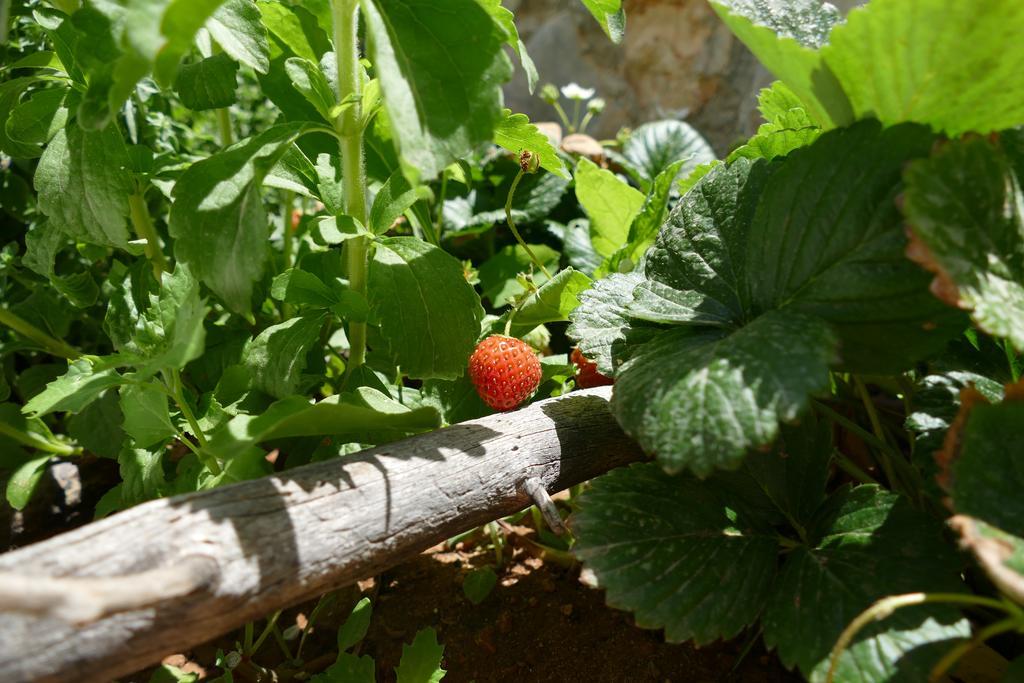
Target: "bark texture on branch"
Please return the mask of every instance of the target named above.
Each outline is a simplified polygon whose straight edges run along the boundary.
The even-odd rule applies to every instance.
[[[75,624],[87,610],[56,616],[60,606],[18,605],[22,613],[0,613],[0,680],[11,683],[34,681],[102,681],[140,668],[276,610],[381,571],[453,535],[524,508],[531,503],[522,483],[533,476],[553,493],[643,457],[637,446],[623,435],[608,410],[609,387],[601,387],[539,402],[521,410],[467,422],[346,457],[211,491],[153,501],[29,547],[0,556],[0,581],[12,581],[10,575],[69,579],[43,585],[40,592],[83,591],[60,598],[68,605],[88,605],[99,617],[88,624]],[[167,600],[139,594],[135,574],[152,577],[176,566],[194,575],[195,589],[183,598],[182,581],[170,582]],[[122,585],[128,595],[110,598],[113,585]]]

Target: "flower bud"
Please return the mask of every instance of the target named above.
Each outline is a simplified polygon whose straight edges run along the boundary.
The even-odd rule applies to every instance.
[[[540,167],[540,160],[539,155],[533,153],[527,150],[521,150],[519,157],[519,165],[524,173],[536,173]]]
[[[594,98],[588,102],[587,107],[588,112],[595,115],[600,114],[604,110],[606,103],[603,98]]]
[[[559,93],[558,89],[554,84],[548,83],[543,86],[540,92],[541,99],[550,104],[555,104],[559,99]]]

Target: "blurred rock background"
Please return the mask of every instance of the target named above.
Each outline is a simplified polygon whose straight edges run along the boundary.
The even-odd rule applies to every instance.
[[[505,0],[505,6],[515,12],[521,36],[538,68],[541,85],[550,81],[559,87],[571,82],[595,89],[608,105],[587,131],[596,137],[613,137],[620,128],[662,118],[684,119],[701,131],[721,157],[756,130],[760,120],[756,107],[756,94],[773,79],[718,18],[706,0],[625,0],[626,34],[622,44],[614,46],[578,0]],[[506,106],[529,115],[532,121],[556,120],[553,109],[535,95],[530,95],[520,68],[515,79],[506,89]],[[864,0],[833,0],[833,4],[846,11]]]

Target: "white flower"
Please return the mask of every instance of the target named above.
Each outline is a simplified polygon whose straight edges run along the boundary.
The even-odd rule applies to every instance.
[[[584,88],[576,83],[571,83],[562,87],[561,90],[562,94],[567,98],[573,100],[587,100],[594,96],[595,92],[594,88]]]

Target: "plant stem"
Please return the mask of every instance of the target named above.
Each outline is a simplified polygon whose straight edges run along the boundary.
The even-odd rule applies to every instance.
[[[1008,631],[1024,628],[1024,624],[1016,618],[1012,617],[992,624],[978,632],[975,637],[949,650],[935,665],[929,675],[929,682],[939,682],[945,674],[950,671],[963,656],[991,638]]]
[[[569,120],[567,114],[557,99],[552,105],[569,134],[575,132],[572,124]]]
[[[581,101],[580,99],[575,99],[574,103],[573,124],[570,130],[571,133],[575,133],[579,130]]]
[[[436,226],[434,230],[435,235],[438,239],[442,233],[443,221],[443,211],[447,189],[447,174],[442,173],[442,177],[439,194],[437,201],[436,220]]]
[[[10,9],[11,0],[0,0],[0,45],[6,44],[8,36]]]
[[[850,460],[847,456],[837,449],[834,449],[833,453],[839,468],[847,473],[860,482],[866,484],[878,484],[877,480],[872,477],[862,469]]]
[[[129,205],[132,224],[138,238],[146,241],[145,252],[147,257],[151,263],[157,282],[161,282],[161,276],[167,266],[160,245],[160,241],[152,222],[141,188],[137,188],[136,192],[129,196]]]
[[[0,307],[0,324],[9,328],[18,334],[38,344],[47,352],[53,355],[72,360],[79,358],[83,355],[77,350],[66,343],[51,336],[18,316],[8,309]]]
[[[233,130],[231,121],[229,108],[224,107],[217,110],[218,123],[222,147],[227,147],[234,143],[234,139]]]
[[[830,657],[830,666],[825,683],[833,683],[840,657],[852,642],[857,633],[872,622],[887,618],[896,610],[905,607],[930,603],[944,603],[995,608],[1005,612],[1009,611],[1006,604],[995,599],[968,594],[952,593],[911,593],[884,598],[878,601],[859,615],[844,629],[832,650]]]
[[[494,549],[496,564],[498,568],[502,567],[504,562],[502,545],[503,545],[499,530],[497,524],[492,521],[485,526],[489,534]]]
[[[889,454],[885,433],[883,429],[874,404],[865,385],[859,376],[853,376],[854,386],[865,408],[875,436],[884,447],[878,449],[880,456],[880,462],[890,486],[896,488],[899,484],[893,464]]]
[[[1021,378],[1016,363],[1017,355],[1011,343],[1007,339],[1004,343],[1004,348],[1008,363],[1012,381],[1016,383]]]
[[[0,434],[9,438],[18,443],[37,450],[58,455],[79,455],[83,450],[63,443],[48,440],[38,435],[22,431],[10,425],[0,422]]]
[[[509,227],[518,243],[527,253],[530,257],[532,261],[547,278],[551,279],[551,275],[523,239],[513,221],[511,209],[514,195],[519,183],[524,175],[524,172],[521,167],[510,188],[505,205],[506,220]]]
[[[279,610],[271,615],[264,629],[261,634],[251,646],[250,656],[258,651],[266,639],[271,633],[276,625],[278,618],[280,617],[281,611]]]
[[[294,239],[292,233],[291,216],[295,195],[294,191],[287,190],[284,194],[282,213],[283,239],[283,266],[282,270],[287,270],[292,267],[294,255]]]
[[[206,438],[195,417],[185,397],[179,370],[171,369],[169,378],[166,378],[172,397],[176,405],[188,423],[201,447],[205,447],[207,443]],[[193,451],[214,476],[219,475],[223,472],[216,458],[207,455],[193,448]]]
[[[366,224],[366,180],[363,156],[360,91],[360,74],[357,31],[359,0],[332,0],[333,35],[337,65],[337,102],[352,102],[342,112],[335,122],[342,162],[343,195],[346,213],[361,223]],[[349,287],[356,293],[365,297],[367,292],[367,266],[369,242],[366,237],[358,237],[347,241],[345,247]],[[367,323],[349,321],[348,338],[351,346],[346,374],[365,361]]]

